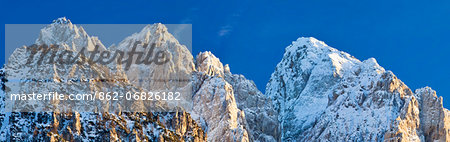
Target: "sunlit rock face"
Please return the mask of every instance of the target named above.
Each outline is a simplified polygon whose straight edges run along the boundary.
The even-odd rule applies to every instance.
[[[42,30],[34,45],[26,47],[17,48],[2,71],[1,77],[5,79],[52,79],[51,83],[15,82],[3,82],[5,87],[3,91],[14,89],[22,92],[50,90],[82,93],[98,91],[114,91],[125,92],[130,91],[171,90],[189,92],[183,99],[188,107],[176,109],[179,112],[147,112],[143,111],[129,112],[123,107],[130,105],[134,108],[167,108],[172,104],[168,101],[157,101],[150,103],[135,101],[131,104],[116,103],[108,101],[101,101],[102,105],[106,104],[112,107],[92,110],[98,112],[79,112],[68,106],[66,102],[52,102],[48,104],[31,106],[42,109],[51,106],[50,110],[57,108],[65,111],[47,112],[21,112],[5,113],[4,95],[2,95],[0,119],[0,140],[27,141],[37,140],[48,141],[85,141],[89,140],[102,141],[235,141],[280,141],[280,132],[276,113],[273,109],[271,101],[258,90],[253,82],[240,75],[231,74],[229,66],[225,66],[210,52],[203,52],[198,54],[195,60],[189,50],[172,36],[163,24],[155,24],[144,27],[141,31],[126,38],[117,45],[105,48],[97,38],[89,36],[84,29],[73,24],[68,19],[59,18]],[[132,50],[136,46],[137,52],[149,53],[152,49],[154,54],[159,51],[165,51],[168,62],[159,66],[152,64],[131,64],[128,68],[126,63],[120,63],[118,58],[106,64],[92,62],[58,64],[58,62],[41,64],[34,60],[27,61],[26,58],[33,54],[38,57],[44,53],[40,50],[35,53],[29,48],[36,48],[44,45],[55,48],[56,53],[68,52],[72,55],[79,53],[86,55],[90,51],[97,49],[102,52],[115,52]],[[96,79],[107,78],[116,81],[112,82],[86,82],[82,83],[64,82],[65,78],[75,78]],[[99,104],[82,103],[77,105],[92,107]],[[79,56],[80,60],[90,58],[86,56]],[[160,80],[159,82],[141,81],[142,80]],[[23,108],[30,108],[29,104],[24,104]],[[132,57],[134,62],[138,57]]]
[[[196,63],[197,73],[195,76],[197,90],[193,97],[194,107],[192,114],[195,119],[197,114],[197,120],[202,123],[202,127],[208,132],[208,140],[213,141],[275,141],[279,140],[279,126],[276,120],[276,114],[273,110],[270,102],[260,91],[258,91],[255,84],[241,75],[237,75],[231,74],[228,65],[223,66],[219,59],[210,52],[202,52],[197,55]]]
[[[378,65],[375,59],[371,58],[364,61],[360,61],[347,53],[337,50],[314,38],[300,38],[286,48],[284,56],[272,75],[266,89],[266,95],[272,99],[275,109],[279,114],[278,119],[281,124],[281,141],[317,141],[321,140],[338,141],[429,141],[437,140],[445,142],[448,132],[446,122],[447,110],[442,105],[442,98],[438,98],[431,88],[419,89],[414,93],[391,72]]]

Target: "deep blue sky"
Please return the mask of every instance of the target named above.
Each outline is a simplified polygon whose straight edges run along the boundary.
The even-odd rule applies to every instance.
[[[429,86],[436,90],[440,96],[444,96],[444,106],[449,109],[450,103],[450,65],[449,61],[450,45],[450,1],[438,0],[427,1],[409,0],[387,1],[311,1],[286,1],[275,3],[260,1],[251,2],[247,1],[224,2],[196,1],[171,1],[166,3],[162,1],[151,2],[145,1],[107,1],[103,2],[93,1],[64,1],[31,2],[16,0],[16,1],[0,3],[0,24],[41,24],[50,23],[53,19],[64,16],[70,19],[73,23],[90,24],[145,24],[159,22],[169,24],[193,24],[193,55],[201,51],[211,51],[220,58],[223,63],[230,64],[231,72],[243,74],[248,78],[254,80],[260,90],[264,92],[266,84],[277,63],[281,60],[285,47],[301,36],[313,36],[340,50],[350,53],[359,59],[364,60],[370,57],[375,57],[382,66],[392,71],[413,90],[425,86]],[[1,28],[1,40],[0,44],[4,49],[4,28]]]

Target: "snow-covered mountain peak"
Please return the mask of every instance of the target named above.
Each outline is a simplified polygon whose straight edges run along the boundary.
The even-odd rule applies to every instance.
[[[317,38],[311,37],[301,37],[294,41],[293,41],[291,45],[286,48],[286,52],[294,52],[298,50],[298,48],[311,48],[310,51],[315,51],[328,50],[330,47],[322,41],[315,39]]]
[[[314,72],[325,74],[333,73],[335,77],[336,76],[342,76],[347,73],[352,74],[362,69],[373,71],[378,74],[384,73],[385,69],[379,65],[375,58],[370,58],[362,62],[346,52],[340,51],[313,37],[300,37],[285,49],[285,53],[282,62],[285,64],[278,64],[277,69],[279,65],[280,66],[288,66],[292,68],[292,70],[300,70],[307,73]]]
[[[322,47],[324,47],[329,46],[323,42],[313,37],[301,37],[299,38],[295,41],[292,42],[293,45],[304,45],[309,44],[319,48]]]
[[[147,26],[143,28],[141,32],[146,31],[148,31],[152,33],[159,32],[159,33],[168,32],[168,31],[167,27],[163,24],[159,23],[154,23],[156,24],[147,25]]]
[[[54,19],[52,23],[55,24],[53,23],[60,24],[72,24],[70,20],[68,19],[65,18],[67,17],[61,17],[59,18],[55,20]]]
[[[284,56],[282,60],[283,64],[278,64],[276,68],[283,68],[280,66],[286,66],[294,71],[300,71],[309,74],[312,72],[317,72],[321,74],[330,74],[332,73],[336,76],[340,76],[347,71],[353,70],[354,65],[362,62],[347,53],[340,51],[329,46],[322,41],[316,39],[312,37],[300,37],[290,45],[286,47]],[[333,68],[335,70],[329,70]]]
[[[89,51],[93,50],[97,44],[101,50],[106,49],[98,38],[89,36],[85,30],[81,27],[79,27],[73,24],[69,20],[64,17],[55,20],[53,20],[53,23],[48,25],[41,30],[38,38],[35,43],[39,45],[44,45],[42,44],[50,45],[55,44],[61,46],[62,48],[74,50],[78,51],[85,47]]]
[[[447,121],[448,111],[442,107],[442,98],[438,97],[431,88],[419,89],[414,93],[399,79],[391,72],[380,66],[374,58],[370,58],[362,62],[347,53],[337,50],[314,38],[299,38],[286,48],[286,51],[281,61],[277,66],[266,87],[266,95],[272,99],[275,109],[279,114],[278,119],[281,123],[282,141],[316,141],[320,140],[335,141],[430,141],[438,140],[445,141],[447,133],[442,133],[447,130],[450,125]]]
[[[185,46],[180,44],[176,38],[170,33],[169,33],[167,28],[164,24],[158,23],[154,23],[156,24],[150,24],[145,26],[142,30],[127,37],[123,40],[116,46],[112,47],[112,50],[118,49],[121,50],[128,50],[132,48],[134,44],[138,41],[142,45],[146,44],[150,46],[165,47],[169,46],[172,47],[176,47],[175,50],[188,50]],[[181,52],[185,52],[187,51],[183,51]]]
[[[213,76],[215,75],[222,76],[224,75],[224,67],[223,65],[218,58],[209,51],[205,51],[207,52],[201,52],[197,55],[196,60],[196,65],[197,69],[199,72],[203,72],[208,75]],[[229,73],[229,69],[228,67],[228,71]]]
[[[154,35],[156,36],[158,34],[163,34],[168,31],[166,26],[160,23],[154,23],[156,24],[147,25],[138,33],[136,33],[136,37],[140,37],[138,38],[148,40],[148,37]]]

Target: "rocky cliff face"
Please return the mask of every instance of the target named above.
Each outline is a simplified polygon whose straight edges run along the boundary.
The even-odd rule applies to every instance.
[[[131,112],[125,107],[130,105],[123,102],[103,101],[98,104],[91,104],[84,101],[82,106],[90,106],[96,112],[77,112],[63,101],[42,104],[16,103],[15,107],[24,112],[16,112],[8,113],[3,111],[10,108],[5,108],[5,96],[2,94],[0,121],[0,140],[6,140],[29,141],[33,140],[56,141],[69,140],[82,141],[90,139],[94,140],[127,141],[273,141],[279,140],[279,130],[276,118],[277,114],[273,111],[271,103],[259,104],[263,101],[270,101],[257,89],[253,82],[246,79],[241,75],[234,75],[210,52],[199,53],[195,61],[187,48],[179,43],[167,30],[165,26],[161,24],[148,25],[139,32],[126,38],[116,46],[105,48],[97,38],[89,36],[82,27],[78,27],[65,18],[59,18],[43,29],[35,45],[18,48],[13,54],[2,70],[2,78],[7,79],[2,81],[3,91],[16,90],[20,92],[47,91],[58,91],[76,93],[82,93],[100,91],[117,91],[121,92],[132,91],[165,90],[180,91],[192,94],[182,97],[187,107],[175,112]],[[38,59],[41,54],[45,54],[43,50],[38,50],[42,44],[56,49],[56,54],[64,53],[74,56],[78,53],[92,51],[97,47],[101,51],[130,51],[135,46],[139,46],[137,51],[147,53],[151,52],[166,51],[169,62],[160,66],[153,65],[133,64],[128,67],[125,62],[120,63],[115,60],[107,64],[100,64],[88,62],[78,63],[79,62],[61,64],[57,61],[50,63],[40,64],[35,60],[25,61],[32,53]],[[170,108],[171,104],[167,101],[156,101],[148,104],[142,101],[133,101],[131,105],[133,109],[140,108]],[[108,78],[114,82],[105,81],[71,82],[71,78],[92,79],[99,79]],[[27,112],[31,107],[46,110],[57,108],[65,111],[49,112]],[[79,56],[79,60],[89,61],[89,57]],[[239,100],[235,98],[249,98],[245,100]],[[172,80],[183,80],[178,82]]]
[[[278,119],[281,123],[282,141],[317,141],[321,140],[334,141],[446,141],[448,133],[448,110],[442,107],[442,98],[438,98],[433,90],[429,88],[418,89],[414,93],[391,72],[386,70],[377,64],[376,60],[372,58],[364,61],[360,61],[347,53],[337,50],[314,38],[300,38],[287,47],[283,59],[277,66],[266,88],[266,95],[272,99],[275,109],[279,114]]]
[[[206,141],[206,135],[202,129],[197,123],[190,118],[189,114],[182,112],[160,113],[124,113],[120,114],[106,113],[81,113],[76,112],[72,113],[2,113],[2,124],[1,139],[4,141],[90,141]]]
[[[198,73],[196,75],[197,84],[195,88],[199,89],[193,97],[194,107],[193,115],[198,116],[196,120],[202,123],[202,127],[208,131],[208,140],[213,141],[275,141],[279,140],[279,126],[275,116],[277,115],[273,110],[271,104],[264,103],[263,101],[269,101],[261,92],[257,90],[256,85],[251,81],[246,79],[241,75],[237,75],[231,74],[228,64],[224,67],[220,60],[214,56],[211,52],[202,52],[197,55],[196,65]]]

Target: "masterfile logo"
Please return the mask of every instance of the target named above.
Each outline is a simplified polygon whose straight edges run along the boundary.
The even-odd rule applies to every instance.
[[[129,70],[131,64],[140,64],[149,65],[153,63],[157,65],[161,65],[165,63],[169,62],[168,51],[157,51],[155,54],[154,51],[157,44],[153,43],[147,53],[137,51],[137,47],[143,42],[139,41],[135,41],[131,51],[125,51],[117,50],[113,52],[106,50],[100,51],[97,44],[93,50],[94,51],[89,51],[89,56],[85,55],[86,47],[82,47],[80,51],[74,56],[73,54],[77,53],[70,50],[65,50],[61,52],[59,45],[51,45],[50,47],[46,45],[34,45],[27,47],[27,50],[30,50],[31,54],[27,60],[28,65],[34,61],[32,60],[37,60],[37,65],[41,65],[43,63],[51,64],[55,63],[64,64],[82,64],[87,61],[90,64],[101,64],[105,65],[110,64],[115,61],[118,64],[125,64],[125,70]],[[144,43],[139,47],[144,48],[148,48],[148,43]],[[36,57],[35,56],[38,51],[42,51],[41,52],[40,56]]]
[[[192,35],[185,33],[191,31],[191,26],[187,24],[173,24],[167,25],[159,24],[139,25],[122,24],[90,25],[84,25],[90,30],[107,32],[111,30],[97,30],[106,27],[115,27],[112,29],[138,29],[136,33],[132,33],[120,42],[107,47],[101,42],[100,38],[88,35],[84,27],[73,24],[65,18],[60,18],[49,25],[43,25],[35,42],[27,46],[9,46],[5,50],[7,62],[2,70],[2,89],[5,93],[5,110],[15,112],[51,112],[55,111],[62,112],[70,111],[87,112],[141,112],[162,111],[189,110],[192,105],[191,97],[192,89],[191,72],[185,68],[189,65],[182,63],[190,53],[190,40]],[[7,31],[33,28],[37,25],[6,25]],[[21,33],[17,32],[7,32],[7,42],[21,41],[26,37],[16,36],[12,33]],[[182,39],[188,45],[183,45],[178,39]],[[29,44],[29,42],[22,42],[23,45]],[[178,54],[182,50],[185,54]]]

